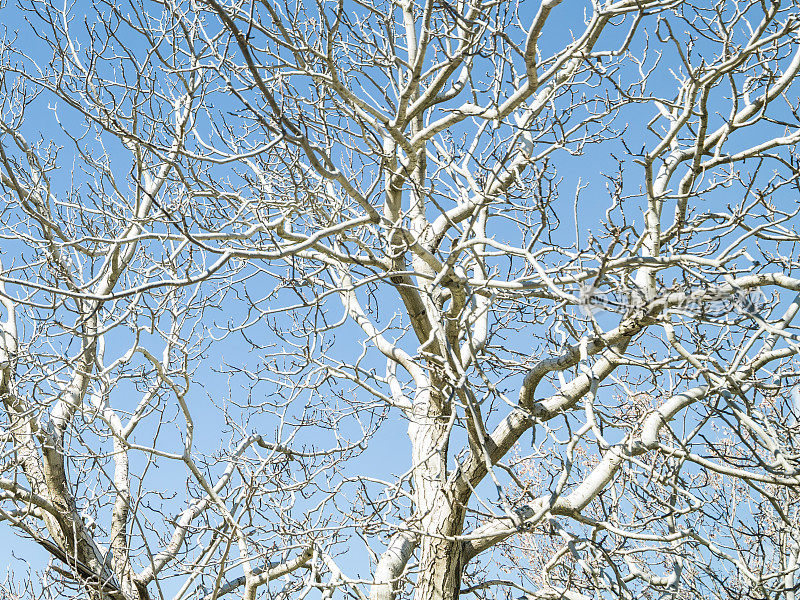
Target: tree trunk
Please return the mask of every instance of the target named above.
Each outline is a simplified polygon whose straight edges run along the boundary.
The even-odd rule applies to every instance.
[[[459,596],[462,566],[462,542],[445,538],[459,535],[463,532],[464,508],[454,505],[443,498],[441,504],[433,509],[425,529],[427,534],[421,542],[420,571],[414,598],[416,600],[457,600]]]
[[[416,399],[409,428],[414,465],[414,477],[418,524],[423,533],[420,540],[419,576],[416,583],[415,600],[456,600],[459,594],[461,571],[461,543],[447,539],[462,534],[465,513],[463,504],[448,490],[446,463],[450,430],[448,408],[442,400],[443,395],[423,390]]]

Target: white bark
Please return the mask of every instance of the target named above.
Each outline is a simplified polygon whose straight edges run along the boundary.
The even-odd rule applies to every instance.
[[[161,2],[100,6],[32,0],[32,11],[2,6],[23,29],[17,42],[0,42],[0,238],[4,250],[0,267],[0,523],[32,538],[54,559],[42,595],[131,600],[240,597],[454,600],[460,596],[563,598],[678,596],[794,600],[800,553],[800,430],[794,391],[800,354],[796,143],[800,140],[798,7],[728,0],[709,5],[671,0],[468,2]]]

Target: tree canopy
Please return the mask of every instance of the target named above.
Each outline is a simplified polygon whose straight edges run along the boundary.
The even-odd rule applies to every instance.
[[[21,0],[0,6],[0,296],[0,531],[32,541],[25,561],[12,561],[2,593],[10,597],[133,600],[353,598],[375,600],[690,598],[795,600],[800,554],[800,376],[798,186],[800,7],[797,2],[642,0],[377,0],[125,0]]]

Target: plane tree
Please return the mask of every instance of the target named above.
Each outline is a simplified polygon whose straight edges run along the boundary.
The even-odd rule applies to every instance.
[[[315,2],[33,0],[4,6],[0,108],[2,399],[1,527],[35,543],[39,578],[10,578],[5,593],[22,596],[142,600],[149,598],[330,598],[452,600],[461,595],[494,598],[795,598],[800,553],[797,362],[798,260],[798,6],[793,2],[640,0]]]

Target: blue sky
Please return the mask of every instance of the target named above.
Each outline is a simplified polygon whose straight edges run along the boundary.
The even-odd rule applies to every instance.
[[[210,343],[228,323],[246,322],[248,301],[229,292],[221,309],[209,311],[191,338],[203,348],[204,360],[197,363],[190,402],[195,409],[197,445],[210,452],[228,444],[231,436],[230,425],[222,426],[219,410],[213,404],[253,399],[254,404],[276,395],[276,384],[265,379],[253,387],[250,373],[263,373],[264,364],[276,360],[270,355],[283,343],[262,326],[247,334],[266,349],[256,353],[238,334]],[[609,179],[602,175],[616,171],[616,157],[625,158],[623,166],[627,174],[622,194],[641,194],[642,167],[634,162],[618,138],[624,134],[628,147],[637,150],[655,138],[643,128],[656,111],[650,103],[626,107],[624,114],[615,124],[618,129],[608,142],[588,147],[582,155],[572,157],[564,150],[553,155],[559,174],[557,214],[562,223],[554,235],[566,246],[578,235],[581,249],[593,235],[600,235],[600,222],[609,206]],[[394,410],[366,451],[350,463],[342,475],[388,478],[406,471],[410,465],[405,419]],[[55,117],[71,132],[80,128],[69,108],[44,95],[35,101],[37,120],[28,119],[24,133],[32,139],[40,135],[64,146],[62,166],[51,175],[65,193],[88,182],[73,177],[73,165],[79,161]],[[6,37],[36,60],[47,61],[46,48],[31,32],[12,2],[3,6],[0,20],[6,28]],[[575,21],[585,3],[565,1],[556,10],[543,35],[541,46],[543,54],[562,45],[572,28],[581,29],[582,19]],[[34,569],[42,568],[45,554],[36,545],[13,536],[4,525],[0,534],[7,543],[0,547],[0,564],[10,563],[16,576],[22,577],[18,564],[11,560],[13,552]],[[147,486],[160,491],[175,489],[174,507],[181,506],[184,496],[182,465],[168,462],[148,475]],[[332,353],[351,360],[359,355],[362,347],[352,342],[361,337],[352,322],[337,331],[335,340],[328,334],[319,341],[331,340]],[[254,295],[264,297],[261,307],[275,309],[292,300],[292,290],[285,290],[270,298],[265,298],[276,281],[267,274],[255,276],[248,285],[262,286]],[[368,578],[367,553],[354,537],[354,542],[343,547],[352,576]],[[240,425],[271,437],[278,434],[279,418],[265,412],[245,421],[243,416]],[[315,391],[312,380],[300,400],[311,403],[337,401],[333,390],[357,394],[346,388],[321,388],[327,397]],[[112,139],[106,145],[119,173],[124,174],[130,167],[130,155]],[[107,341],[108,362],[128,349],[131,339],[130,333],[119,333]],[[336,443],[332,432],[315,431],[314,436],[302,432],[296,443],[327,445]],[[644,201],[635,197],[625,203],[629,224],[640,230],[642,210],[630,210]],[[521,232],[505,220],[491,232],[499,238],[518,239]],[[377,303],[384,317],[402,309],[395,298],[379,295]],[[139,392],[132,381],[115,390],[115,399],[129,403]],[[326,316],[331,323],[341,318],[342,308],[335,298],[325,304]],[[524,347],[531,339],[524,327],[506,342],[513,348]],[[162,438],[176,452],[181,446],[180,431],[176,428],[165,432]],[[675,85],[665,76],[654,78],[654,92],[665,93]],[[520,377],[502,382],[509,397],[516,398]],[[353,415],[341,425],[342,431],[352,434],[361,426]],[[364,361],[364,367],[382,371],[384,363],[370,355]],[[270,317],[290,331],[289,315],[279,313]],[[142,342],[157,348],[161,338],[142,333]],[[618,316],[611,313],[598,314],[600,324],[611,324]],[[724,189],[707,198],[711,202],[726,203]],[[479,490],[486,498],[495,499],[489,481]],[[582,190],[577,205],[573,200],[579,181],[589,186]],[[343,499],[355,501],[356,485],[343,494]],[[4,241],[4,252],[10,255],[17,250],[11,241]],[[141,456],[132,463],[132,473],[144,467]],[[469,134],[469,122],[453,135]],[[795,202],[794,192],[784,191],[786,201]],[[81,3],[72,9],[77,19],[81,19]],[[286,414],[296,417],[302,402]],[[131,47],[139,52],[141,41],[131,41]],[[293,331],[303,338],[300,322]],[[324,405],[314,407],[318,414],[324,413]],[[140,435],[155,434],[144,427]],[[555,321],[548,321],[543,327],[555,327]],[[164,591],[175,585],[165,581]],[[543,392],[554,385],[544,383]],[[366,403],[366,395],[356,397]],[[499,411],[491,419],[501,418]]]

